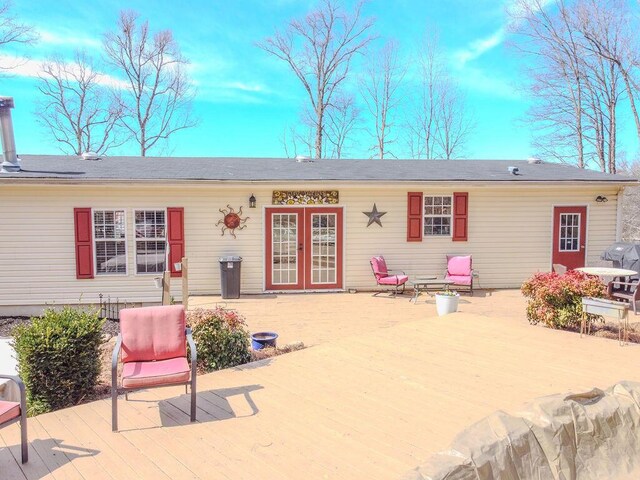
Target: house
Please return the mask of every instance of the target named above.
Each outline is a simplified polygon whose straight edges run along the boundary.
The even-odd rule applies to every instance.
[[[159,302],[160,294],[153,281],[164,269],[167,253],[173,279],[173,295],[180,300],[179,261],[184,254],[189,260],[189,290],[191,294],[217,294],[220,290],[219,256],[238,255],[242,257],[242,293],[255,294],[266,292],[371,289],[376,287],[369,264],[370,256],[384,254],[390,267],[410,274],[444,274],[446,253],[472,253],[480,288],[519,287],[522,281],[536,271],[548,271],[554,262],[574,267],[598,263],[601,252],[621,235],[621,190],[635,182],[631,178],[536,161],[446,160],[324,160],[260,158],[162,158],[108,157],[97,159],[50,155],[22,155],[19,171],[0,173],[0,262],[4,279],[0,291],[0,314],[35,313],[47,304],[96,303],[100,294],[136,303]],[[378,210],[381,225],[369,221],[372,210]]]

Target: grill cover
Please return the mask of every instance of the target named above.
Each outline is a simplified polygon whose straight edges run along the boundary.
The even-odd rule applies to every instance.
[[[604,251],[601,256],[602,260],[612,261],[615,268],[621,268],[633,270],[640,273],[640,244],[632,243],[617,242],[613,244]],[[640,275],[636,275],[630,278],[639,279]]]

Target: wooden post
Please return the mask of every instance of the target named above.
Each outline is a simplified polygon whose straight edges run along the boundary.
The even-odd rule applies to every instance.
[[[186,312],[188,309],[189,292],[188,289],[188,261],[187,257],[182,257],[181,261],[182,283],[182,303]]]
[[[165,271],[163,274],[162,291],[163,289],[162,298],[162,305],[170,305],[171,301],[170,288],[170,284],[171,274],[169,271]]]

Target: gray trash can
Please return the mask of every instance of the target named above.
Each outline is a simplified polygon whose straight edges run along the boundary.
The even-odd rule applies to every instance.
[[[242,258],[238,256],[219,257],[221,280],[221,294],[223,299],[233,299],[240,298],[241,270],[241,266]]]

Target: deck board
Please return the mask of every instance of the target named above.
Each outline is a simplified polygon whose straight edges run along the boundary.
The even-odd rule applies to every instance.
[[[339,337],[287,355],[198,377],[198,423],[189,423],[189,397],[181,386],[132,393],[129,401],[119,400],[121,433],[110,432],[111,400],[106,399],[29,419],[31,463],[24,467],[19,464],[19,430],[16,425],[0,430],[0,469],[5,479],[109,479],[122,478],[223,479],[396,479],[425,460],[431,452],[445,449],[454,436],[465,427],[496,410],[516,411],[526,401],[543,395],[608,386],[620,380],[640,381],[640,346],[621,347],[614,341],[529,326],[520,319],[462,313],[442,318],[432,317],[416,319],[419,307],[404,302],[386,308],[403,311],[412,319],[357,334]],[[388,315],[374,304],[368,312],[358,308],[362,316]],[[297,298],[290,308],[297,309],[300,304]]]

